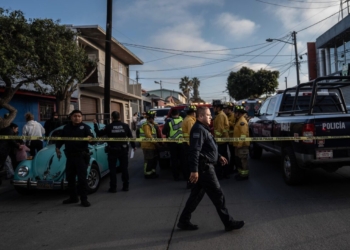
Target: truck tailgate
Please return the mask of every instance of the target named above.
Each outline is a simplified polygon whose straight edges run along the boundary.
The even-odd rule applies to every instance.
[[[336,136],[349,135],[350,129],[350,115],[344,114],[341,115],[327,116],[327,118],[320,116],[315,116],[314,124],[315,126],[315,136]],[[334,151],[334,158],[350,156],[350,139],[333,139],[317,140],[315,141],[316,145],[316,150],[327,149],[332,149],[337,151]]]

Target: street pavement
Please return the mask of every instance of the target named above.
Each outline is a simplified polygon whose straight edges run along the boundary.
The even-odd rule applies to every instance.
[[[206,195],[193,215],[192,222],[199,225],[199,231],[181,231],[176,228],[176,223],[189,195],[190,191],[185,189],[185,181],[174,182],[170,170],[161,170],[159,180],[144,180],[143,174],[142,152],[139,148],[130,163],[130,192],[122,192],[120,177],[118,175],[118,192],[114,194],[108,193],[109,178],[104,178],[98,191],[88,197],[93,206],[86,208],[76,205],[62,205],[62,200],[67,198],[67,193],[62,191],[53,191],[38,192],[25,196],[17,194],[7,180],[0,188],[0,221],[1,229],[0,250],[15,249],[142,249],[287,249],[298,249],[350,249],[350,243],[350,167],[345,167],[331,174],[321,170],[309,171],[308,183],[298,186],[288,186],[283,182],[279,158],[266,152],[260,160],[250,160],[251,172],[249,181],[237,182],[232,178],[221,182],[226,198],[227,206],[234,219],[245,220],[246,224],[241,230],[226,232],[210,200]]]

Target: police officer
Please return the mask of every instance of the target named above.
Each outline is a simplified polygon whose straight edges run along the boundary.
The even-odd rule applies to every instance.
[[[151,142],[141,142],[141,147],[143,151],[144,157],[144,175],[145,179],[154,179],[159,177],[160,176],[156,173],[157,157],[157,153],[155,143]],[[140,129],[140,138],[157,138],[157,133],[155,125],[154,120],[156,113],[156,111],[152,111],[150,110],[146,112],[146,117],[147,121],[144,123]]]
[[[67,160],[66,165],[66,178],[68,182],[68,189],[70,194],[69,198],[63,201],[63,204],[68,204],[75,203],[79,202],[78,195],[80,195],[81,205],[88,208],[91,204],[87,201],[87,170],[90,158],[90,155],[88,147],[88,141],[56,141],[56,153],[58,158],[62,157],[60,149],[63,144],[65,144],[65,148],[64,152],[66,156]],[[92,138],[93,134],[89,126],[82,122],[82,112],[79,110],[73,110],[70,115],[71,122],[64,126],[61,136],[64,137],[71,137]],[[78,190],[76,190],[76,175],[78,178]]]
[[[182,129],[182,125],[183,119],[179,115],[179,113],[177,109],[173,109],[171,112],[171,119],[168,119],[163,128],[162,132],[167,138],[174,139],[179,139],[183,137]],[[181,161],[182,153],[182,143],[180,142],[169,142],[168,144],[171,156],[171,162],[173,174],[173,177],[175,181],[179,181],[180,180],[179,176],[181,171],[185,180],[187,180],[187,175],[184,173],[183,168]]]
[[[219,100],[214,100],[213,103],[214,110],[216,114],[213,124],[214,128],[214,134],[215,138],[228,138],[229,136],[228,132],[229,130],[229,124],[228,119],[224,112],[223,111],[223,103]],[[230,178],[229,175],[229,167],[227,166],[217,166],[216,170],[217,172],[217,176],[219,180],[223,178]],[[219,153],[227,159],[228,159],[228,143],[226,142],[218,142],[218,149]]]
[[[108,143],[106,150],[108,154],[108,161],[110,173],[110,187],[108,192],[113,193],[117,193],[117,170],[116,166],[118,159],[120,163],[123,186],[122,191],[129,191],[129,184],[128,161],[128,153],[129,149],[127,141],[119,141],[114,142],[112,141]],[[129,125],[120,121],[120,113],[114,110],[111,115],[113,122],[107,125],[100,131],[95,119],[94,122],[94,127],[95,131],[98,136],[103,136],[105,135],[109,138],[133,138]],[[134,142],[130,142],[132,149],[136,150],[135,144]]]
[[[234,127],[236,118],[235,118],[233,110],[234,108],[233,104],[230,102],[225,102],[223,108],[225,109],[223,110],[226,115],[228,119],[229,125],[229,130],[228,135],[229,133],[229,138],[233,138],[234,132]],[[230,154],[230,159],[229,164],[230,172],[237,172],[237,170],[235,168],[235,153],[233,145],[233,143],[228,143]]]
[[[238,175],[235,176],[236,180],[246,180],[249,178],[248,155],[250,142],[246,141],[236,141],[238,142],[233,142],[233,146],[235,147],[236,163],[238,171]],[[236,106],[234,112],[235,112],[236,122],[234,129],[234,137],[237,138],[245,138],[249,137],[249,132],[248,123],[245,117],[246,111],[243,106]]]
[[[188,139],[189,139],[190,132],[192,128],[196,121],[196,111],[197,109],[195,105],[191,105],[185,108],[186,112],[187,110],[187,115],[184,120],[182,124],[182,126],[183,138]],[[189,148],[189,142],[183,142],[182,144],[183,154],[182,152],[183,157],[182,158],[183,164],[183,168],[185,172],[186,180],[190,180],[189,179],[190,173],[190,168],[188,163],[189,153],[188,154]],[[190,189],[193,185],[188,181],[187,184],[187,189]]]
[[[218,153],[217,146],[209,128],[211,118],[211,114],[208,107],[199,107],[197,111],[197,120],[190,132],[190,146],[189,151],[192,157],[189,160],[191,170],[190,181],[195,184],[183,210],[178,222],[177,227],[184,230],[197,230],[198,226],[193,224],[190,222],[191,216],[202,199],[205,193],[207,194],[215,206],[220,218],[224,225],[226,231],[229,231],[240,228],[244,226],[244,221],[235,221],[230,215],[226,207],[225,201],[225,197],[221,189],[220,184],[216,176],[213,164],[218,162],[223,165],[227,164],[227,159],[219,154]]]

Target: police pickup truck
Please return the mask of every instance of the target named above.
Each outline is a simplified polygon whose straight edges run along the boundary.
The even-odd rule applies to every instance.
[[[327,171],[332,172],[343,166],[350,166],[350,140],[345,138],[335,139],[327,139],[334,136],[345,136],[349,135],[350,127],[350,113],[347,109],[343,94],[344,87],[350,86],[350,77],[342,76],[337,77],[333,76],[318,78],[313,81],[290,88],[286,89],[283,93],[267,98],[259,110],[249,122],[250,137],[278,137],[278,140],[255,141],[250,144],[249,153],[251,159],[259,159],[262,154],[262,150],[269,151],[281,156],[281,165],[283,169],[283,175],[287,184],[292,185],[297,184],[305,179],[305,169],[323,168]],[[328,136],[328,138],[301,140],[297,138],[301,136],[307,137],[318,136]],[[279,140],[284,137],[295,137],[295,140]]]

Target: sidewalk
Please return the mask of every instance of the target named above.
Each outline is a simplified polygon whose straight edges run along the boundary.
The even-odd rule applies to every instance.
[[[3,178],[2,183],[2,185],[0,187],[0,194],[8,192],[14,190],[14,188],[12,184],[11,185],[11,180],[4,180]]]

